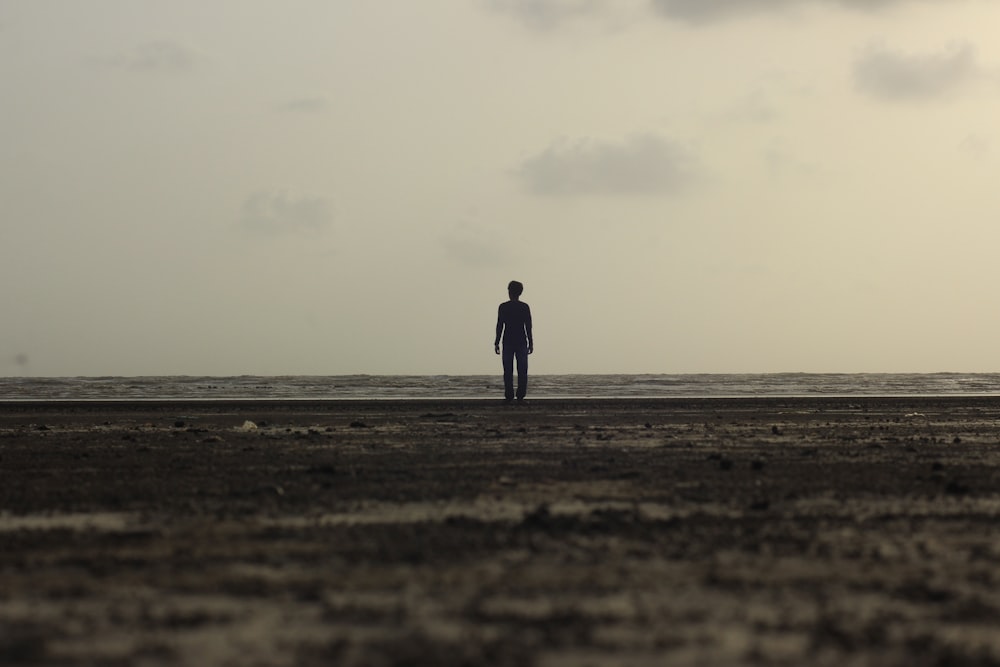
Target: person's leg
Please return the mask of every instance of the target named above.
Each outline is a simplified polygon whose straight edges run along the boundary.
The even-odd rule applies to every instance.
[[[504,345],[502,349],[502,359],[505,399],[509,401],[514,399],[513,373],[514,371],[514,350],[512,346]]]
[[[526,347],[521,346],[516,350],[517,372],[517,391],[516,395],[519,400],[525,398],[527,389],[528,379],[528,355]]]

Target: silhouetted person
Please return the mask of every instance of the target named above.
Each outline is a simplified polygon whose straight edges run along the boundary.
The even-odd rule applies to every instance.
[[[503,340],[502,359],[505,395],[505,400],[509,402],[515,398],[513,379],[514,364],[516,359],[517,373],[517,386],[516,397],[519,401],[524,399],[527,390],[528,370],[528,355],[533,352],[532,322],[529,305],[519,300],[524,285],[517,281],[511,281],[508,286],[509,301],[500,304],[496,328],[495,349],[496,354],[501,354],[500,344]]]

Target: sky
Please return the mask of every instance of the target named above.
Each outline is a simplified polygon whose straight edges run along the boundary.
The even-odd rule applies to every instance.
[[[995,180],[1000,162],[1000,0],[170,0],[0,0],[0,376],[379,374],[475,374],[500,372],[493,346],[496,313],[510,280],[520,280],[535,321],[531,373],[1000,372],[1000,191]]]

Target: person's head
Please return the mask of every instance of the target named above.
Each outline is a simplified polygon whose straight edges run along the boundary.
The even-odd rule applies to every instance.
[[[508,285],[508,293],[511,299],[515,300],[519,298],[523,291],[523,284],[517,281],[511,281]]]

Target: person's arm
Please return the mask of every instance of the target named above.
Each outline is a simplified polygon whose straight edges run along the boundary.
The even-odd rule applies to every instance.
[[[497,320],[496,329],[495,343],[494,345],[496,354],[500,354],[500,350],[499,346],[501,338],[503,331],[504,325],[502,317],[502,309],[503,311],[502,304],[498,309],[498,316]]]
[[[527,350],[528,354],[533,353],[533,345],[532,322],[530,310],[526,305],[526,311],[525,330],[527,338],[528,344],[528,348]]]

